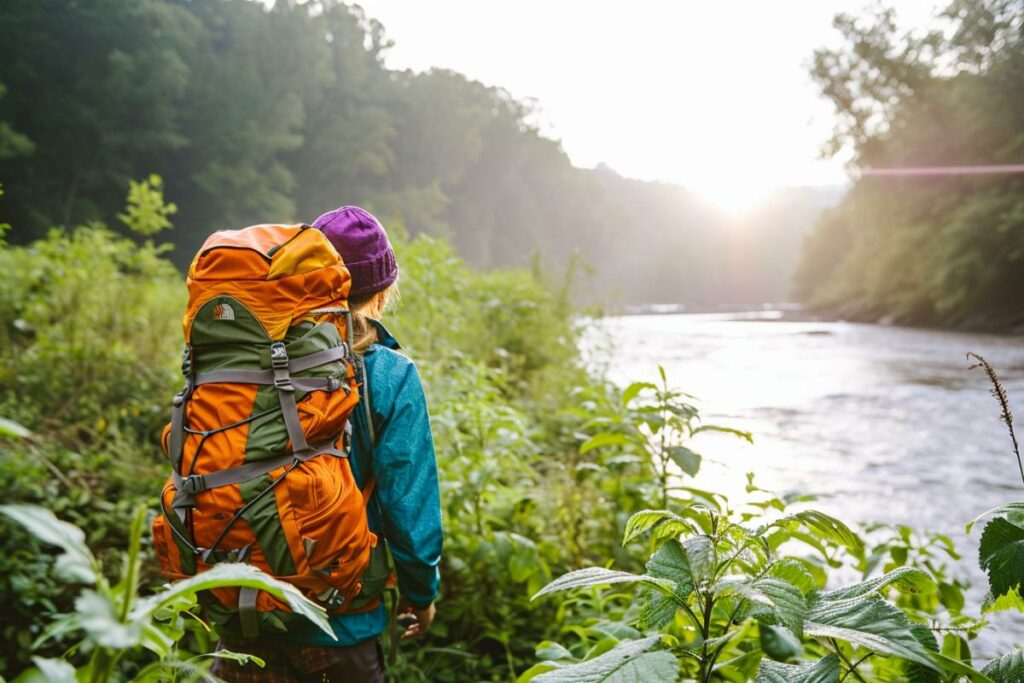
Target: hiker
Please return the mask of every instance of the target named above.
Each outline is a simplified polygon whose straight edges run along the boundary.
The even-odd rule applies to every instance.
[[[400,598],[399,611],[406,626],[402,638],[424,637],[430,629],[435,613],[434,601],[438,594],[442,531],[435,454],[424,394],[415,364],[399,352],[399,344],[379,320],[397,293],[398,265],[386,232],[374,216],[358,207],[344,206],[320,216],[312,226],[322,231],[342,257],[352,277],[349,301],[354,331],[354,350],[362,362],[357,364],[365,373],[360,402],[350,417],[353,428],[350,462],[356,482],[363,489],[372,476],[376,479],[367,510],[370,528],[380,537],[362,584],[371,601],[372,609],[332,615],[329,622],[337,638],[336,642],[307,622],[297,623],[288,634],[257,639],[224,638],[220,648],[259,656],[267,662],[265,669],[219,659],[212,672],[226,681],[260,681],[375,683],[384,681],[384,662],[380,638],[389,623],[383,602],[378,600],[388,573],[386,543],[393,561]]]

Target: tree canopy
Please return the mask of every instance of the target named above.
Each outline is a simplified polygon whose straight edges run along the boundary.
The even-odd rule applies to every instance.
[[[900,322],[992,326],[1020,324],[1024,319],[1020,298],[1024,288],[1024,174],[892,176],[865,173],[837,208],[827,213],[807,240],[796,277],[799,294],[817,305],[839,307],[850,316],[872,319],[884,316]],[[812,74],[839,114],[829,152],[851,151],[856,168],[951,167],[1022,164],[1024,158],[1024,4],[1019,0],[955,0],[944,12],[949,30],[900,35],[892,10],[881,10],[866,21],[841,14],[834,23],[845,39],[844,47],[816,52]]]
[[[8,193],[0,202],[0,220],[16,226],[9,239],[23,244],[54,226],[101,220],[111,224],[131,181],[156,173],[165,178],[167,198],[177,204],[172,257],[182,267],[210,231],[272,221],[308,221],[342,203],[364,204],[397,230],[447,236],[470,262],[483,266],[526,265],[536,253],[547,267],[562,267],[578,252],[598,273],[586,290],[592,300],[617,293],[622,301],[714,302],[779,300],[787,295],[788,272],[823,195],[810,191],[787,192],[775,205],[745,219],[744,240],[738,240],[736,226],[679,186],[627,180],[608,170],[575,169],[559,145],[530,124],[532,109],[506,92],[443,69],[419,73],[388,69],[382,59],[390,44],[383,27],[356,7],[336,1],[256,3],[245,0],[10,0],[0,12],[0,81],[8,90],[0,100],[0,179]]]

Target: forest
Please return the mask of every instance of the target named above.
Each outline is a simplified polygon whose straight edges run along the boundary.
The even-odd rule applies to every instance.
[[[835,202],[835,190],[791,188],[755,214],[736,220],[720,214],[681,186],[626,180],[609,169],[574,169],[557,141],[542,137],[532,123],[532,108],[501,91],[449,71],[395,72],[382,65],[389,42],[382,26],[342,2],[276,3],[272,11],[249,1],[108,0],[70,5],[64,0],[12,0],[0,18],[0,123],[17,135],[0,144],[0,176],[8,193],[0,204],[0,218],[15,226],[9,240],[24,244],[54,225],[70,226],[97,220],[112,222],[129,181],[159,172],[179,209],[171,259],[182,268],[211,230],[266,221],[308,221],[343,202],[362,205],[412,233],[448,237],[466,260],[479,267],[528,265],[537,253],[554,267],[564,267],[576,254],[597,273],[578,297],[617,305],[654,302],[712,304],[786,300],[801,241],[821,207]],[[730,238],[735,229],[758,237],[742,244]]]
[[[807,239],[795,278],[798,295],[814,305],[835,310],[852,319],[980,328],[1014,328],[1024,323],[1021,295],[1024,290],[1024,174],[1007,174],[892,177],[863,174],[838,206],[824,215]],[[951,3],[945,14],[954,23],[951,31],[901,35],[891,11],[881,11],[868,22],[841,15],[835,22],[846,42],[842,50],[820,50],[814,56],[813,77],[835,106],[838,123],[829,150],[850,150],[859,169],[902,167],[953,167],[1021,164],[1024,152],[1024,6],[1013,0],[983,3],[965,1]]]
[[[315,624],[324,624],[323,609],[246,564],[230,564],[170,586],[159,573],[149,527],[169,465],[157,445],[180,381],[181,315],[187,297],[182,267],[211,230],[270,220],[306,219],[343,202],[371,206],[389,227],[402,268],[400,302],[387,321],[423,376],[437,448],[445,535],[437,622],[426,641],[399,641],[392,627],[383,640],[393,681],[862,683],[880,681],[1015,683],[1024,680],[1024,649],[981,658],[973,650],[995,612],[1024,612],[1024,501],[964,519],[988,584],[984,602],[975,603],[953,565],[962,552],[948,535],[891,523],[869,526],[823,513],[810,491],[766,491],[752,471],[741,497],[699,487],[701,434],[755,443],[759,435],[704,419],[682,376],[618,385],[609,380],[599,311],[589,306],[617,289],[642,302],[730,303],[786,296],[790,264],[799,257],[798,291],[816,306],[862,317],[893,315],[901,322],[971,324],[971,316],[1019,314],[1022,194],[1018,179],[902,180],[893,188],[864,175],[801,245],[803,233],[831,198],[794,189],[756,219],[778,228],[737,250],[720,230],[723,221],[682,187],[624,179],[609,169],[574,169],[558,145],[531,126],[529,106],[453,72],[390,72],[382,63],[387,33],[357,7],[335,2],[261,4],[242,0],[10,0],[0,11],[0,271],[0,602],[0,681],[208,681],[218,635],[196,595],[224,585],[252,585],[280,597]],[[962,149],[976,163],[1019,160],[1019,98],[1022,7],[1006,0],[955,0],[948,10],[955,31],[904,43],[884,11],[872,24],[837,17],[849,44],[815,55],[814,74],[841,112],[835,144],[854,146],[859,162],[871,166],[968,162],[935,141],[931,111],[974,132]],[[1006,391],[983,358],[970,362],[989,379],[1007,436],[1005,461],[991,464],[1015,478],[1020,458]],[[945,247],[921,243],[935,229]]]

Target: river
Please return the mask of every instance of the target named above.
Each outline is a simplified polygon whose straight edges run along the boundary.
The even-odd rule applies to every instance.
[[[698,397],[704,420],[753,432],[754,445],[723,435],[699,435],[693,447],[706,458],[695,484],[726,492],[734,502],[744,500],[745,472],[755,472],[757,485],[777,492],[798,491],[821,496],[814,506],[848,521],[901,523],[950,534],[956,542],[963,558],[955,563],[957,574],[972,581],[967,604],[980,605],[986,579],[976,563],[980,527],[969,536],[964,533],[965,522],[1000,503],[1024,500],[1024,488],[1010,442],[983,371],[967,369],[966,351],[983,354],[1001,376],[1016,415],[1024,415],[1024,337],[959,333],[837,322],[783,322],[770,311],[747,314],[634,315],[607,319],[602,328],[613,349],[596,356],[616,383],[656,379],[658,365],[665,367],[670,383]],[[974,650],[985,659],[1024,641],[1024,617],[998,614]]]

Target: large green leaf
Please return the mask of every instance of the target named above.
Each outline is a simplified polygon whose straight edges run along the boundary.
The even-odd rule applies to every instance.
[[[533,679],[538,683],[639,683],[659,681],[675,681],[678,676],[678,662],[672,653],[665,651],[648,652],[662,639],[660,635],[632,641],[624,641],[611,650],[593,659],[576,664],[561,667],[542,674]]]
[[[773,608],[774,604],[770,597],[759,590],[746,580],[736,579],[730,579],[718,582],[714,588],[714,593],[717,598],[726,598],[731,597],[748,600],[752,602],[759,603]]]
[[[672,621],[679,606],[679,601],[675,598],[657,590],[645,589],[641,596],[641,607],[636,626],[644,630],[660,630]]]
[[[142,637],[142,622],[125,623],[119,620],[115,607],[106,597],[90,590],[84,590],[75,601],[75,610],[79,624],[92,640],[101,647],[120,650],[129,649],[139,644]]]
[[[648,575],[673,582],[675,593],[683,599],[694,591],[694,584],[688,559],[681,543],[673,539],[661,545],[651,556],[646,563]]]
[[[896,569],[881,576],[852,585],[820,594],[821,599],[834,601],[858,597],[872,593],[891,585],[905,593],[927,593],[935,590],[936,586],[932,578],[926,573],[914,567],[905,566]]]
[[[993,595],[997,597],[1019,588],[1024,580],[1024,529],[1003,518],[995,518],[987,524],[982,534],[979,550],[980,565],[988,573],[990,589]]]
[[[988,676],[997,683],[1024,683],[1024,650],[1015,649],[991,661],[982,669],[982,673]]]
[[[908,683],[942,683],[942,674],[931,667],[926,667],[916,662],[906,662],[904,666],[904,674]],[[935,635],[926,625],[919,623],[912,623],[910,628],[912,634],[925,649],[938,654],[939,648]]]
[[[710,580],[714,575],[716,562],[715,549],[712,539],[704,534],[686,539],[682,544],[684,549],[690,575],[697,586]]]
[[[545,586],[533,596],[531,600],[553,592],[585,587],[623,583],[640,583],[669,593],[673,592],[674,587],[671,582],[654,576],[640,575],[597,567],[592,567],[571,572],[556,579]]]
[[[812,606],[808,613],[804,628],[805,634],[816,637],[835,638],[882,654],[886,654],[912,661],[933,669],[937,667],[927,650],[912,633],[910,623],[905,614],[895,606],[874,595],[838,601],[822,601]]]
[[[59,577],[69,582],[91,584],[96,581],[96,562],[85,542],[85,533],[76,526],[58,519],[52,512],[39,506],[16,504],[0,506],[0,512],[21,525],[32,535],[43,543],[60,548],[64,552],[55,560],[54,571]]]
[[[818,661],[797,665],[791,665],[783,664],[766,659],[762,661],[755,679],[755,683],[838,683],[841,671],[839,661],[835,654],[831,654]]]
[[[664,538],[677,536],[685,532],[693,532],[692,524],[676,514],[666,510],[643,510],[632,515],[627,522],[622,541],[623,546],[650,530],[657,530],[656,537],[660,536]]]
[[[839,544],[856,554],[862,552],[863,544],[861,540],[846,524],[835,518],[819,511],[807,510],[782,517],[759,530],[757,535],[762,535],[772,527],[779,527],[791,530],[801,526],[807,528],[815,535],[823,539]]]
[[[701,455],[684,446],[675,446],[667,448],[667,453],[672,460],[680,469],[684,473],[692,477],[696,475],[700,469],[702,459]]]
[[[769,597],[772,603],[775,618],[798,638],[803,637],[803,627],[808,608],[806,599],[800,589],[787,581],[772,577],[762,577],[753,582],[753,587],[763,594]]]
[[[622,403],[624,406],[629,404],[633,400],[644,390],[657,390],[658,387],[654,384],[646,382],[634,382],[627,387],[623,392],[622,397]]]
[[[772,564],[768,570],[767,575],[783,580],[799,588],[805,595],[816,589],[817,583],[814,577],[804,564],[798,560],[789,558],[783,558]]]
[[[184,597],[192,598],[199,592],[215,588],[236,586],[254,588],[265,591],[285,602],[292,611],[306,618],[332,638],[337,639],[328,622],[325,610],[305,597],[293,586],[270,576],[251,565],[239,563],[224,563],[191,578],[177,582],[167,590],[139,600],[131,611],[130,619],[134,621],[147,621],[155,611]]]
[[[1024,502],[1019,502],[1005,504],[989,510],[975,518],[966,525],[966,530],[969,534],[975,524],[984,519],[991,517],[999,517],[1024,518]]]
[[[803,648],[800,639],[786,627],[761,623],[759,627],[759,635],[761,648],[767,656],[774,660],[786,662],[796,660],[803,656]]]

